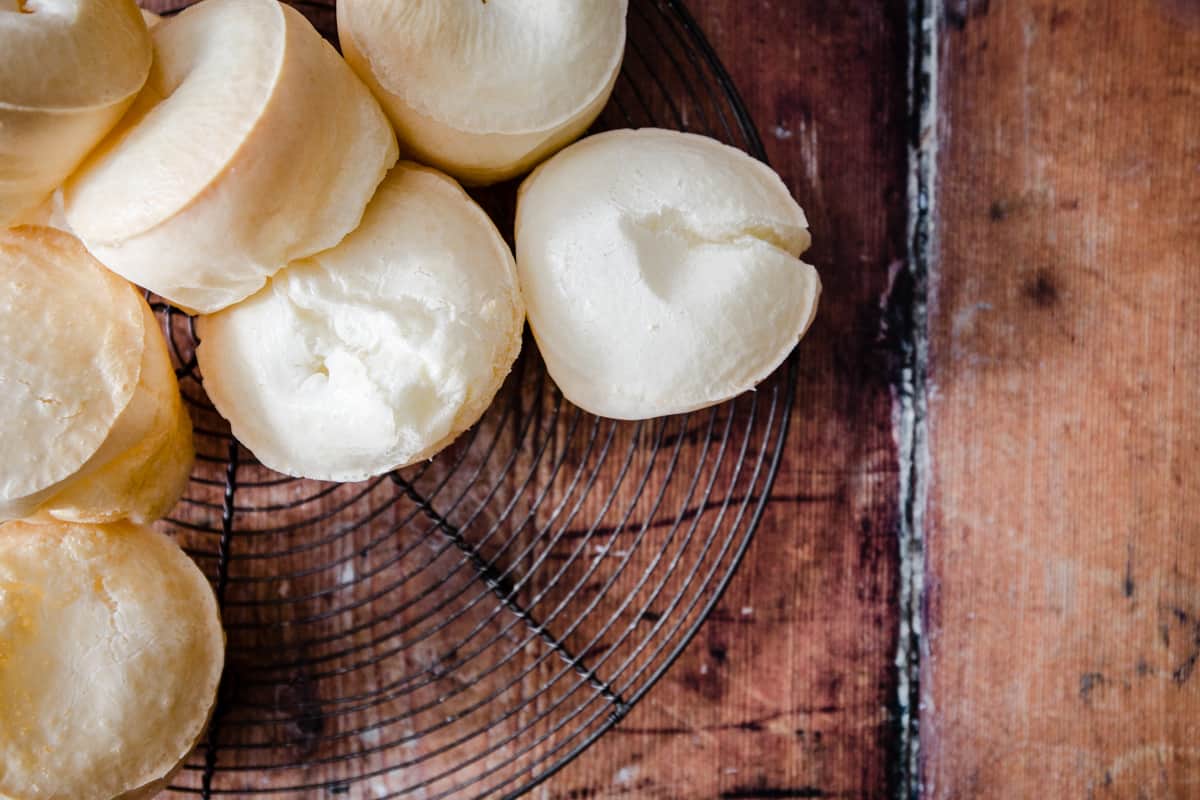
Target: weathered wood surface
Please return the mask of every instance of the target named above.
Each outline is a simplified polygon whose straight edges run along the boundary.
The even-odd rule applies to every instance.
[[[770,157],[808,213],[815,240],[807,258],[821,270],[824,290],[819,318],[801,347],[801,388],[775,496],[742,568],[720,607],[673,670],[623,723],[536,794],[545,798],[656,797],[660,798],[879,797],[888,793],[894,736],[897,556],[898,459],[893,433],[890,346],[881,316],[890,274],[905,256],[906,104],[906,18],[901,4],[771,2],[767,0],[706,0],[689,4],[740,89],[762,134]]]
[[[931,492],[929,504],[928,638],[921,737],[928,797],[1200,797],[1200,305],[1200,5],[1186,0],[949,2],[943,31],[939,234],[931,307]]]

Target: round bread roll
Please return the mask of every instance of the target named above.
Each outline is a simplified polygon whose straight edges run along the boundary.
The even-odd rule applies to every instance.
[[[176,502],[185,487],[193,458],[190,423],[158,324],[140,292],[99,265],[73,236],[48,228],[20,227],[0,233],[0,440],[6,444],[0,455],[0,520],[32,515],[41,511],[68,519],[96,522],[128,518],[143,522],[159,518]]]
[[[139,379],[145,334],[144,319],[136,290],[98,265],[73,238],[48,228],[19,227],[0,234],[0,416],[0,441],[5,442],[0,468],[0,497],[5,503],[36,496],[74,474],[95,454],[132,398]]]
[[[185,758],[202,735],[214,704],[224,659],[224,638],[214,595],[203,574],[172,540],[149,529],[128,523],[106,526],[22,521],[0,525],[0,797],[27,800],[103,800],[151,797]]]
[[[41,506],[41,511],[64,521],[100,523],[128,519],[138,523],[148,523],[165,516],[186,490],[194,460],[191,420],[184,405],[165,342],[153,313],[143,301],[145,338],[139,383],[131,401],[98,451],[76,475],[66,481]]]
[[[821,285],[815,269],[797,258],[811,242],[804,214],[774,171],[738,150],[703,136],[646,128],[603,133],[578,142],[541,166],[520,187],[516,224],[517,263],[530,324],[548,370],[567,399],[593,414],[619,419],[641,419],[690,411],[725,401],[755,386],[779,366],[807,329],[815,313]]]
[[[526,0],[485,3],[478,0],[338,0],[337,11],[339,38],[345,57],[383,104],[404,145],[415,157],[472,184],[491,183],[517,176],[582,134],[603,109],[613,89],[625,49],[627,0]]]
[[[0,227],[8,226],[45,201],[119,120],[146,81],[152,58],[150,38],[134,0],[0,0]]]
[[[207,392],[219,412],[230,421],[233,433],[267,466],[292,476],[343,481],[361,480],[432,456],[480,418],[502,383],[520,349],[524,315],[511,252],[488,217],[453,180],[430,169],[402,161],[385,179],[358,229],[335,248],[288,266],[261,292],[241,304],[198,321],[198,359]]]
[[[213,312],[245,298],[263,286],[267,278],[288,262],[330,248],[357,226],[369,197],[397,157],[396,139],[379,105],[334,50],[297,11],[274,0],[204,0],[153,29],[155,61],[147,85],[128,114],[64,187],[66,220],[92,253],[113,270],[189,312]]]

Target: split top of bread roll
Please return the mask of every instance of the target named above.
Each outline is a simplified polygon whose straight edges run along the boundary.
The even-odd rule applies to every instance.
[[[0,461],[0,501],[24,497],[49,488],[76,472],[96,453],[131,400],[139,380],[145,337],[144,301],[133,287],[98,264],[74,237],[48,228],[21,227],[0,233],[0,442],[4,443]]]
[[[337,9],[339,34],[345,57],[381,100],[406,145],[417,157],[470,183],[488,183],[516,175],[579,135],[595,119],[610,94],[623,57],[626,31],[627,0],[528,0],[482,3],[477,0],[340,0]]]
[[[362,225],[335,248],[288,266],[262,291],[245,302],[198,321],[198,359],[207,392],[236,435],[266,466],[294,476],[343,481],[360,480],[432,456],[483,415],[519,352],[524,316],[511,253],[486,214],[449,177],[404,161],[392,170],[367,209]]]
[[[550,374],[569,401],[597,415],[622,419],[639,419],[694,410],[729,399],[757,385],[787,357],[814,317],[821,284],[815,270],[798,259],[810,242],[805,215],[774,171],[738,150],[703,136],[648,129],[602,133],[571,146],[538,168],[521,186],[516,223],[518,269],[532,329]]]
[[[113,798],[149,796],[183,760],[202,734],[214,703],[224,658],[224,639],[215,598],[204,575],[170,539],[147,528],[126,524],[99,527],[53,523],[13,522],[0,526],[0,796],[28,800],[109,800]]]
[[[153,28],[155,60],[148,81],[130,111],[63,188],[67,222],[98,259],[130,281],[150,289],[188,312],[212,312],[250,296],[286,263],[331,247],[357,226],[369,198],[398,155],[394,132],[370,92],[298,11],[275,0],[203,0]]]

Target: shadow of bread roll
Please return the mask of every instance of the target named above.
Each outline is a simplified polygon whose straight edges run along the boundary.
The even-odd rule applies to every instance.
[[[214,705],[224,659],[224,639],[215,598],[206,577],[170,538],[132,523],[96,526],[47,521],[25,521],[0,524],[0,796],[28,800],[109,800],[120,797],[149,797],[181,763],[202,735]]]
[[[148,31],[134,0],[5,0],[0,3],[0,227],[8,226],[45,201],[119,120],[143,86],[150,69],[152,53]]]
[[[431,457],[478,420],[492,400],[520,351],[524,314],[511,251],[482,209],[451,179],[431,169],[403,161],[391,171],[367,209],[361,226],[336,247],[292,264],[272,278],[267,287],[245,302],[197,321],[197,356],[206,391],[237,437],[266,466],[292,476],[354,482]]]
[[[518,269],[532,329],[548,371],[567,399],[593,414],[618,419],[643,419],[696,410],[733,398],[762,381],[784,361],[813,320],[821,287],[816,270],[799,259],[811,242],[805,215],[777,173],[741,151],[704,136],[654,129],[603,132],[576,143],[540,166],[520,187],[515,231]]]
[[[597,117],[612,93],[625,51],[627,0],[529,0],[517,3],[339,0],[336,7],[339,39],[348,62],[373,91],[394,124],[407,153],[470,184],[487,184],[515,177],[580,136]]]
[[[0,456],[0,520],[45,513],[77,521],[106,522],[124,518],[149,522],[165,514],[184,491],[194,456],[190,423],[158,323],[139,291],[98,264],[74,237],[50,228],[22,227],[0,232],[0,440],[6,444]]]
[[[357,226],[369,198],[397,156],[395,136],[376,100],[335,51],[297,10],[274,0],[204,0],[153,27],[154,63],[145,87],[126,116],[63,187],[67,223],[99,260],[122,276],[190,312],[213,312],[243,299],[261,288],[268,277],[288,262],[332,247]]]

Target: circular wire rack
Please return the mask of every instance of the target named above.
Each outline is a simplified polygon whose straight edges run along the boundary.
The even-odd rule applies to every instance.
[[[795,357],[755,391],[704,412],[627,424],[590,416],[565,401],[547,376],[531,338],[486,417],[434,460],[362,483],[340,484],[293,479],[265,469],[235,439],[205,397],[197,370],[192,319],[156,302],[195,426],[198,460],[188,491],[163,527],[178,539],[214,583],[228,636],[227,664],[217,708],[205,739],[171,783],[173,792],[202,795],[381,798],[512,797],[527,791],[563,767],[624,717],[680,655],[729,582],[762,515],[783,447],[796,379]],[[661,126],[707,134],[764,158],[763,146],[734,86],[692,17],[679,0],[631,0],[626,60],[612,100],[595,128]],[[511,232],[515,184],[475,192],[506,234]],[[332,3],[295,3],[331,41],[336,39]]]

